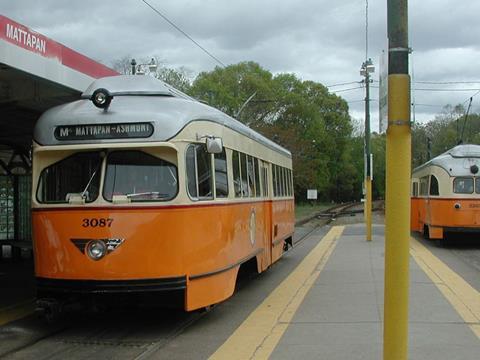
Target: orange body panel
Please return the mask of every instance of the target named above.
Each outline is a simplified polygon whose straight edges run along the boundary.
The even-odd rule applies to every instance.
[[[480,232],[480,199],[444,198],[418,198],[412,198],[411,207],[411,227],[412,231],[417,231],[422,232],[425,224],[430,228],[430,238],[442,238],[445,228],[472,229],[470,230],[478,229]],[[460,205],[459,209],[455,208],[455,204]]]
[[[223,204],[212,204],[185,206],[145,207],[130,207],[90,208],[34,209],[33,216],[35,271],[37,277],[56,279],[118,280],[155,279],[182,276],[187,276],[187,292],[185,308],[191,310],[224,300],[233,293],[237,271],[241,262],[256,255],[259,262],[259,271],[265,270],[272,262],[272,221],[279,226],[277,238],[287,238],[293,234],[293,200]],[[91,259],[75,246],[71,239],[124,239],[123,243],[103,258],[97,261]],[[84,219],[112,219],[111,226],[83,227]],[[274,247],[274,260],[281,256]],[[251,222],[255,222],[252,239]]]

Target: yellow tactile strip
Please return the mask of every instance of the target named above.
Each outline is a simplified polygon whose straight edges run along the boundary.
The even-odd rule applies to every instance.
[[[430,252],[427,248],[414,238],[411,238],[410,253],[417,263],[451,304],[475,334],[480,338],[480,293],[470,285],[466,281]]]
[[[344,226],[334,226],[285,280],[257,307],[216,352],[209,359],[266,359],[270,356],[289,324],[295,313],[322,270],[335,247],[344,229]]]

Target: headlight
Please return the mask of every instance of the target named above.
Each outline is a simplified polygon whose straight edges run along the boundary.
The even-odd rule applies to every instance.
[[[98,88],[100,89],[95,90],[90,98],[93,103],[96,107],[104,109],[108,108],[113,97],[109,92],[108,90],[103,88]]]
[[[101,240],[91,240],[87,245],[86,254],[93,260],[99,260],[105,256],[107,251],[107,247],[105,243]]]

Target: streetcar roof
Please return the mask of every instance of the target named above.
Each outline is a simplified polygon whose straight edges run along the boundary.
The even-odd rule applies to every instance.
[[[463,144],[450,149],[427,162],[418,167],[413,170],[414,173],[423,169],[429,166],[438,166],[446,170],[450,176],[471,176],[472,174],[469,168],[473,165],[480,165],[480,145],[470,144]]]
[[[37,121],[34,132],[34,140],[41,145],[60,145],[94,143],[138,142],[139,138],[131,139],[97,139],[93,140],[65,139],[59,140],[55,135],[55,130],[59,127],[73,125],[95,125],[153,123],[153,135],[140,140],[147,142],[161,142],[170,140],[191,122],[198,121],[210,121],[225,126],[286,156],[291,157],[291,153],[284,148],[219,110],[198,101],[158,79],[143,75],[121,75],[98,79],[91,84],[82,95],[82,99],[52,108],[45,112]],[[96,89],[106,89],[113,97],[108,110],[97,108],[90,99]]]

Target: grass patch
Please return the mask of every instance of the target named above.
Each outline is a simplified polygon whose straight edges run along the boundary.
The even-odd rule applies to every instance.
[[[306,218],[331,207],[334,205],[330,203],[316,203],[312,205],[303,203],[304,204],[296,204],[295,207],[295,218],[297,221]]]

